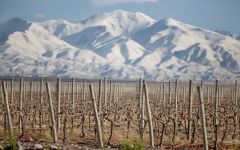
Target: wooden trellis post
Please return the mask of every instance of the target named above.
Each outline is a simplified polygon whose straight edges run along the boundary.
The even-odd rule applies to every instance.
[[[169,103],[171,106],[171,82],[169,80]]]
[[[14,79],[12,77],[11,82],[11,94],[10,105],[13,101],[14,93]]]
[[[8,94],[6,88],[5,82],[3,80],[2,83],[2,88],[4,99],[5,107],[7,115],[8,124],[9,136],[10,140],[13,140],[13,131],[11,117],[9,105],[8,98]]]
[[[102,132],[99,118],[97,108],[95,97],[93,88],[91,84],[89,86],[92,102],[94,114],[94,116],[97,132],[98,142],[100,147],[102,148],[104,147],[102,137]]]
[[[176,79],[175,84],[175,96],[174,111],[174,130],[172,142],[174,143],[175,141],[175,137],[177,133],[178,127],[177,123],[178,121],[178,115],[177,117],[178,113],[178,82]]]
[[[110,80],[109,85],[109,100],[108,101],[109,103],[112,102],[112,80]]]
[[[55,143],[57,143],[57,138],[56,125],[54,112],[53,108],[52,101],[51,91],[49,83],[46,83],[47,92],[48,96],[49,109],[51,117],[51,126],[53,141]]]
[[[116,101],[116,94],[115,96],[116,92],[116,82],[114,82],[113,85],[113,91],[112,102],[115,103]]]
[[[163,93],[162,92],[163,98],[163,105],[165,102],[165,84],[163,82],[162,89],[163,89],[162,91]]]
[[[85,88],[85,82],[84,81],[82,87],[83,85],[82,93],[82,99],[84,103],[86,99]]]
[[[217,122],[218,115],[217,111],[218,109],[218,80],[216,80],[215,89],[215,105],[214,109],[215,115],[214,125],[218,125],[217,124],[218,120]]]
[[[30,81],[30,101],[34,100],[33,99],[33,83],[34,82]]]
[[[202,92],[201,88],[199,86],[197,87],[198,91],[200,105],[198,106],[200,106],[201,120],[202,127],[202,131],[204,146],[204,150],[208,150],[208,146],[207,133],[206,127],[205,114],[203,99]]]
[[[67,86],[68,87],[67,90],[67,103],[69,103],[70,97],[70,83],[68,83]],[[73,107],[73,102],[72,105]]]
[[[79,85],[77,81],[75,88],[76,86],[76,100],[80,99],[79,98],[79,91],[78,93],[79,89]]]
[[[102,79],[99,79],[99,84],[98,89],[99,87],[98,96],[98,108],[99,114],[101,112],[102,108]]]
[[[235,93],[234,91],[235,96],[234,97],[235,105],[238,105],[238,84],[236,79],[235,84]]]
[[[207,84],[207,103],[209,103],[209,98],[210,100],[209,95],[209,86]]]
[[[107,81],[105,77],[104,79],[104,90],[103,88],[104,92],[104,100],[103,104],[104,102],[104,107],[106,107],[107,103],[107,86],[106,88],[107,84],[106,85]]]
[[[191,137],[191,132],[192,118],[192,80],[190,80],[189,83],[189,101],[188,116],[188,137],[187,135],[188,140],[192,140],[190,139]]]
[[[72,107],[74,110],[75,106],[75,92],[74,88],[75,82],[75,78],[73,78],[72,81]]]
[[[215,113],[214,120],[214,129],[215,139],[214,143],[215,149],[218,149],[217,145],[218,139],[218,106],[219,104],[218,105],[219,100],[218,102],[219,97],[217,96],[219,96],[218,91],[219,93],[219,88],[218,84],[219,84],[218,80],[216,80],[215,89],[215,100],[214,115]]]
[[[21,132],[22,126],[22,113],[23,103],[22,105],[23,97],[23,78],[21,78],[20,81],[20,89],[19,93],[20,91],[19,95],[20,93],[19,100],[19,114],[20,112],[19,117],[19,129]]]
[[[58,78],[57,81],[57,131],[59,135],[60,131],[60,117],[61,107],[60,109],[61,103],[61,78]]]
[[[142,96],[143,94],[142,95],[143,89],[143,82],[141,77],[139,80],[139,97],[138,95],[139,101],[139,105],[141,113],[140,128],[140,133],[141,139],[143,139],[144,129],[144,113],[145,109],[144,100]]]
[[[43,114],[41,110],[42,110],[43,100],[43,85],[44,87],[43,82],[43,78],[41,78],[40,85],[40,103],[39,118],[39,123],[40,133],[42,130],[42,126],[43,118]]]
[[[147,85],[145,80],[143,80],[143,86],[145,95],[145,99],[146,105],[147,114],[149,129],[150,144],[153,148],[154,146],[154,136],[153,132],[152,119],[150,104],[149,100],[148,91]]]

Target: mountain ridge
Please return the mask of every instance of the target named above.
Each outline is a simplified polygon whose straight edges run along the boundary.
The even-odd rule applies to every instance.
[[[186,80],[190,79],[209,80],[221,79],[224,80],[240,78],[240,42],[230,37],[202,28],[177,21],[172,18],[167,18],[157,21],[142,13],[138,12],[129,12],[122,10],[117,10],[95,15],[81,21],[75,22],[70,22],[62,19],[56,20],[49,20],[41,22],[31,22],[16,18],[0,24],[0,34],[3,38],[0,37],[0,55],[3,71],[0,75],[51,76],[90,77],[103,77],[127,79],[135,79],[141,77],[157,80],[172,79],[179,79]],[[3,31],[9,31],[4,33]]]

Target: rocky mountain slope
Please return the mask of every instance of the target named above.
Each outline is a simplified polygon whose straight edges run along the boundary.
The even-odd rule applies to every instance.
[[[111,78],[134,79],[141,77],[160,80],[163,79],[179,79],[183,80],[194,79],[212,80],[219,79],[236,79],[240,78],[240,41],[225,35],[205,29],[187,24],[168,18],[157,21],[139,12],[129,12],[121,10],[95,15],[81,21],[75,22],[71,22],[64,20],[49,20],[42,22],[31,22],[18,18],[11,19],[4,23],[0,24],[0,55],[1,71],[0,75],[50,76],[65,76],[74,77],[93,78],[106,76]]]

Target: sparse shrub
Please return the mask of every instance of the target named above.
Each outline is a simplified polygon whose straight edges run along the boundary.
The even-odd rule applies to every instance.
[[[4,147],[4,150],[17,150],[16,144],[17,145],[15,140],[10,138]]]
[[[144,148],[144,143],[141,141],[134,144],[135,145],[127,143],[126,143],[121,146],[121,149],[124,150],[143,150]]]

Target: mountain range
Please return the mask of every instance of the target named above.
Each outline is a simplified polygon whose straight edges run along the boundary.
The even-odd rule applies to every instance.
[[[171,18],[167,18],[157,21],[140,12],[130,12],[122,10],[113,11],[95,15],[81,21],[71,22],[62,19],[56,20],[48,20],[41,22],[32,22],[19,18],[13,18],[5,22],[0,24],[0,76],[57,76],[87,78],[98,78],[102,77],[126,79],[136,79],[140,77],[156,80],[165,80],[174,79],[187,80],[191,79],[204,80],[217,80],[240,79],[240,41],[236,38],[226,33],[213,31],[184,23]]]

